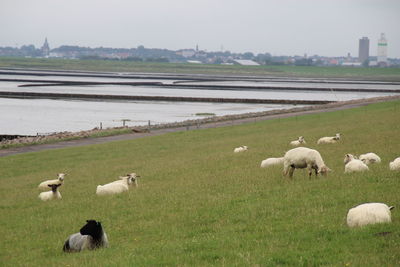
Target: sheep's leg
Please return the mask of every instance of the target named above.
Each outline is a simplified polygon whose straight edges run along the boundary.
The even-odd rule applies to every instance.
[[[311,180],[312,170],[312,166],[311,165],[307,165],[308,175],[309,173],[309,177]]]
[[[293,167],[291,167],[289,171],[289,177],[292,178],[293,176],[293,175],[295,168]]]
[[[284,163],[283,175],[286,176],[288,175],[288,173],[289,169],[288,171],[289,166],[285,164]]]

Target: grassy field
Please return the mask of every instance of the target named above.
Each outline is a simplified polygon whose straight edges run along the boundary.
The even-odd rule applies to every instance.
[[[72,70],[95,71],[128,72],[170,73],[202,74],[227,75],[275,76],[292,77],[319,77],[334,78],[338,77],[348,79],[400,81],[400,68],[365,68],[343,67],[325,67],[303,66],[244,66],[234,65],[230,66],[224,65],[199,64],[177,63],[128,62],[124,61],[88,60],[45,59],[25,58],[4,58],[0,57],[0,68],[7,68],[11,67],[22,68],[34,68],[51,69]]]
[[[344,222],[349,208],[364,202],[382,202],[399,207],[400,172],[389,171],[387,163],[400,155],[400,100],[348,110],[295,117],[220,128],[188,131],[134,140],[24,154],[0,158],[0,236],[0,266],[254,266],[321,266],[400,266],[400,211],[396,209],[392,213],[393,223],[370,226],[360,229],[349,229]],[[292,180],[282,178],[280,166],[261,170],[260,161],[268,157],[279,157],[290,148],[288,142],[304,135],[309,147],[320,150],[326,164],[334,171],[326,178],[309,178],[304,170],[296,170]],[[109,237],[110,248],[71,254],[62,253],[62,244],[69,235],[78,231],[88,218],[101,221]],[[96,197],[95,187],[129,172],[136,172],[142,176],[138,187],[124,194],[106,197]],[[362,174],[344,174],[343,158],[346,153],[360,154],[373,151],[382,157],[382,163],[370,166],[370,171]],[[42,180],[55,177],[57,172],[68,172],[65,183],[60,189],[63,199],[59,201],[40,202],[37,186]],[[320,136],[334,135],[337,131],[343,134],[342,140],[336,145],[317,146],[316,141]],[[249,145],[249,152],[233,154],[233,148],[241,145]]]

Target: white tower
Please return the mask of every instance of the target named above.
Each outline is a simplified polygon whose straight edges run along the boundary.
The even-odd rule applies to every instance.
[[[381,37],[378,41],[377,59],[377,63],[387,65],[387,41],[384,33],[381,33]]]

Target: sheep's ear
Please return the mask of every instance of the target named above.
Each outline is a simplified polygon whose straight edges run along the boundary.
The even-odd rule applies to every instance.
[[[391,206],[390,205],[389,210],[393,210],[395,207],[396,206]]]

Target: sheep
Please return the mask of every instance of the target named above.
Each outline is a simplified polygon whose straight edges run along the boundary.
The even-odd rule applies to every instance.
[[[109,195],[121,193],[129,190],[129,185],[134,184],[137,186],[137,183],[136,178],[139,177],[135,173],[122,177],[119,178],[122,180],[118,180],[104,185],[98,185],[96,190],[96,194],[99,195]]]
[[[334,137],[324,137],[320,138],[317,142],[317,144],[329,144],[336,143],[339,139],[340,141],[341,136],[340,132],[339,134],[338,132]]]
[[[45,201],[46,201],[54,199],[61,199],[62,197],[60,193],[57,189],[62,184],[52,184],[47,186],[52,189],[51,191],[41,192],[38,197],[39,197],[40,200]]]
[[[305,140],[303,136],[301,136],[297,139],[299,140],[291,141],[290,144],[292,146],[298,146],[304,144],[306,144]]]
[[[285,158],[281,157],[279,158],[268,158],[264,160],[261,162],[261,166],[259,167],[264,168],[275,165],[279,165],[283,163],[284,159]]]
[[[391,205],[390,207],[383,203],[365,203],[350,209],[347,214],[347,225],[350,227],[359,227],[371,224],[391,222],[391,210],[395,208]]]
[[[81,228],[79,233],[77,233],[70,235],[64,244],[63,249],[64,252],[79,252],[86,249],[91,250],[102,247],[108,247],[108,240],[107,236],[102,227],[101,223],[94,220],[87,220],[85,225]]]
[[[369,170],[368,166],[363,162],[351,154],[346,154],[344,159],[345,167],[345,173],[360,172]]]
[[[58,176],[58,178],[53,180],[48,180],[43,182],[39,184],[38,188],[41,190],[46,190],[48,189],[48,185],[53,184],[58,184],[62,185],[64,181],[65,173],[60,173],[56,175]]]
[[[359,159],[365,163],[367,165],[374,163],[379,163],[381,162],[381,158],[377,155],[374,153],[370,152],[370,153],[363,154],[359,156]]]
[[[248,150],[248,146],[241,146],[239,147],[238,147],[234,149],[234,153],[239,153],[240,152],[247,151]]]
[[[389,166],[390,170],[400,170],[400,157],[397,158],[393,161],[389,163]]]
[[[290,178],[293,177],[293,173],[296,168],[307,168],[310,179],[314,168],[316,176],[320,173],[325,176],[327,172],[331,171],[325,164],[320,154],[317,150],[310,149],[305,147],[297,147],[286,152],[284,156],[284,160],[283,165],[284,165],[283,174],[285,176],[289,175]]]

